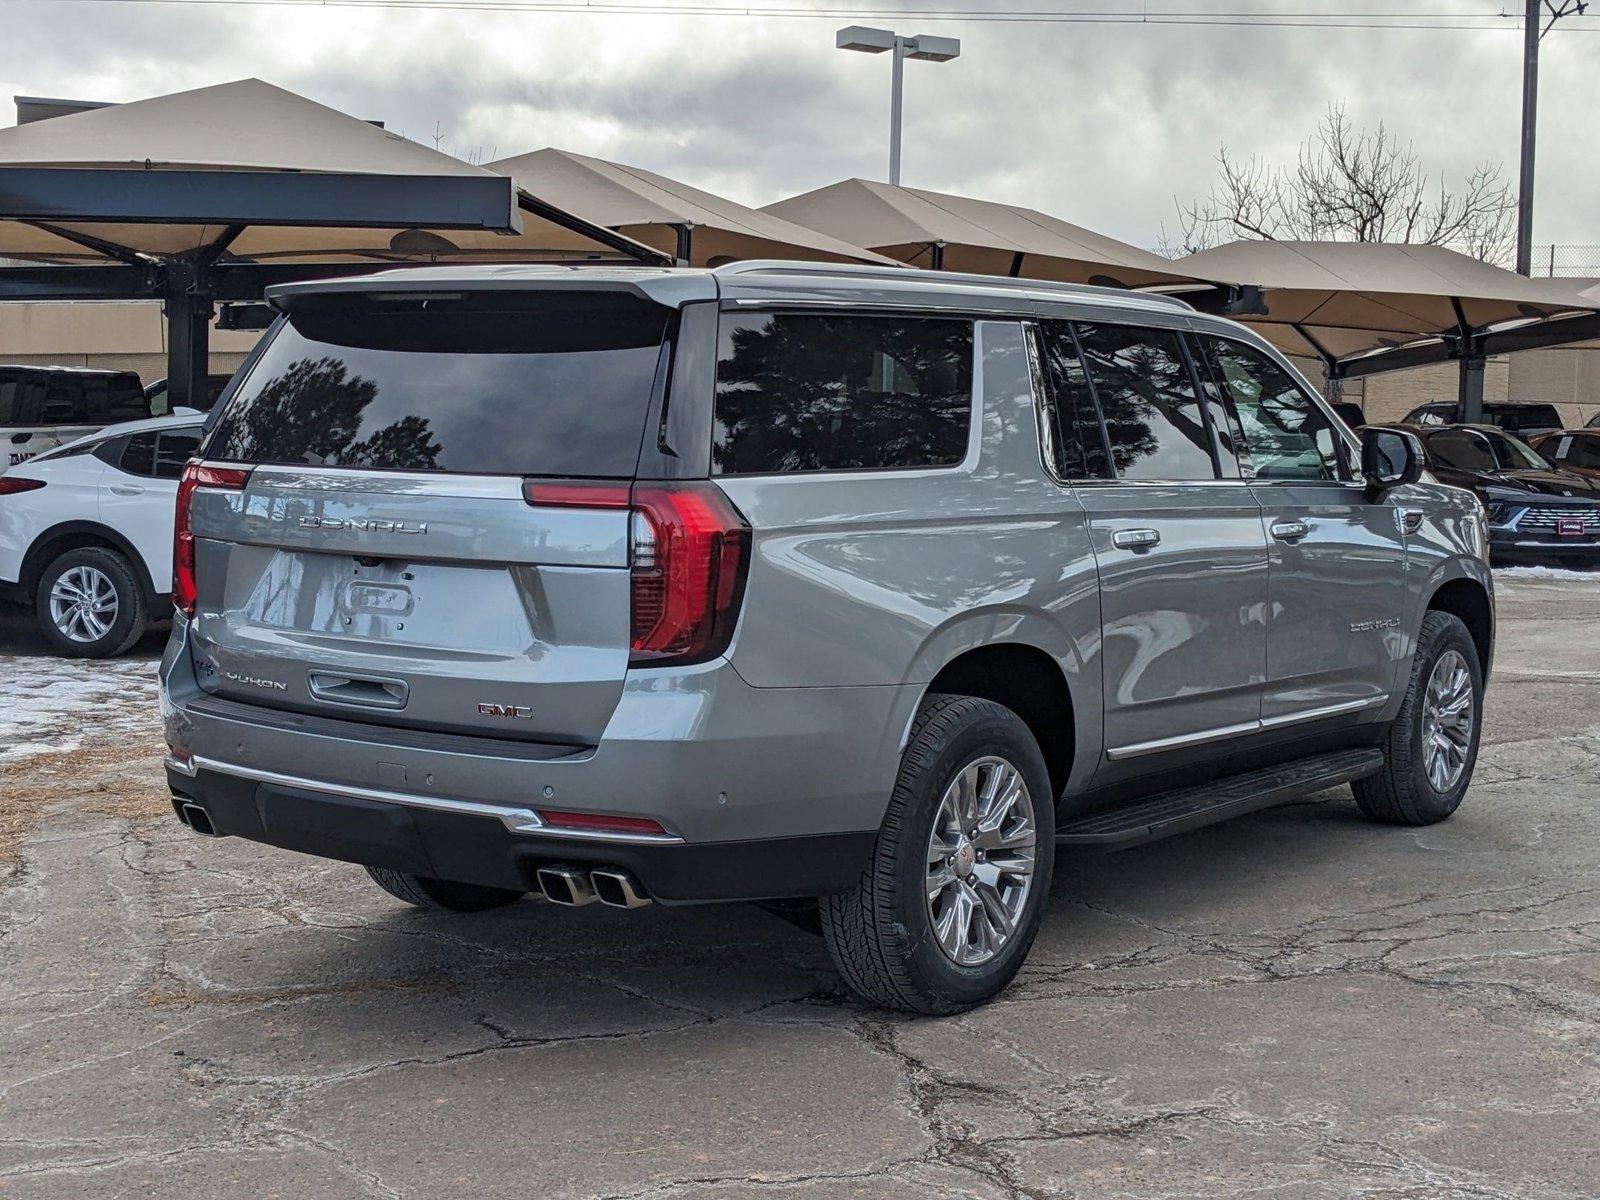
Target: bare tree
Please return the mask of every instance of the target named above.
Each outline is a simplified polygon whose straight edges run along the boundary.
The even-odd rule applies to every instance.
[[[1380,122],[1374,130],[1353,128],[1342,105],[1332,105],[1302,147],[1293,167],[1271,165],[1255,154],[1241,161],[1223,145],[1218,154],[1220,177],[1206,197],[1187,205],[1178,204],[1179,236],[1171,239],[1163,226],[1160,248],[1170,254],[1190,253],[1239,238],[1423,243],[1448,246],[1490,262],[1505,262],[1514,244],[1515,198],[1499,164],[1485,163],[1472,170],[1457,188],[1424,170],[1413,143],[1402,143]]]

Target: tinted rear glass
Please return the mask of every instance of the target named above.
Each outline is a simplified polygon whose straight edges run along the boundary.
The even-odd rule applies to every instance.
[[[712,457],[714,471],[729,474],[954,466],[965,457],[970,423],[974,335],[972,321],[937,318],[745,313],[722,317]]]
[[[388,304],[363,298],[295,314],[278,331],[220,417],[206,456],[227,461],[484,474],[626,477],[634,473],[668,317],[666,309],[623,295],[555,291],[518,297],[492,294]]]
[[[1105,424],[1118,477],[1136,480],[1194,480],[1216,478],[1209,431],[1175,332],[1118,325],[1079,324],[1076,328],[1090,378]]]

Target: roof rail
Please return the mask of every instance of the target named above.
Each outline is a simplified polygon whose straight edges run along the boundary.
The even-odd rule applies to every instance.
[[[1108,286],[908,267],[897,267],[783,260],[743,260],[713,268],[712,273],[718,275],[765,274],[791,274],[881,280],[916,280],[920,282],[1041,290],[1083,296],[1126,298],[1134,297],[1193,312],[1194,306],[1174,295]]]

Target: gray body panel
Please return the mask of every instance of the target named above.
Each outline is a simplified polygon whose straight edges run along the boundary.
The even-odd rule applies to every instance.
[[[1279,736],[1374,725],[1393,716],[1428,596],[1454,578],[1491,588],[1471,495],[1424,481],[1371,500],[1360,485],[1221,480],[1198,483],[1063,482],[1050,468],[1028,322],[1041,316],[1222,332],[1289,364],[1249,331],[1160,297],[924,273],[749,264],[715,273],[639,271],[637,285],[659,303],[881,312],[907,310],[971,316],[976,322],[973,423],[964,461],[949,468],[715,477],[751,528],[751,564],[736,631],[724,657],[681,669],[628,667],[628,523],[624,511],[531,509],[514,478],[257,467],[243,493],[197,492],[194,516],[201,587],[196,619],[177,622],[162,669],[170,740],[201,758],[351,788],[385,788],[492,805],[538,805],[654,818],[685,841],[719,842],[875,830],[883,818],[909,728],[933,678],[963,652],[1001,644],[1033,647],[1058,665],[1072,702],[1073,752],[1061,795],[1069,806],[1197,762],[1219,762]],[[442,269],[287,289],[291,296],[346,288],[475,286],[473,270]],[[497,268],[488,287],[631,286],[632,276]],[[317,673],[379,681],[343,710],[312,687]],[[1120,531],[1155,529],[1159,544],[1134,550],[1113,541]],[[531,710],[525,719],[475,715],[478,701]],[[1271,532],[1277,520],[1304,521],[1306,535],[1286,542]],[[384,679],[405,691],[403,707],[382,705]],[[1409,533],[1402,512],[1423,514]]]

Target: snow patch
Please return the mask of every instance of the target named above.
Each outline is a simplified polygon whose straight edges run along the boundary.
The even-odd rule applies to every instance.
[[[75,750],[88,742],[125,741],[133,755],[161,741],[161,727],[157,687],[157,663],[146,660],[103,661],[0,656],[0,764],[40,755]]]
[[[1583,582],[1593,584],[1600,584],[1600,571],[1583,571],[1543,566],[1496,567],[1493,572],[1495,579],[1510,582],[1555,580]]]

